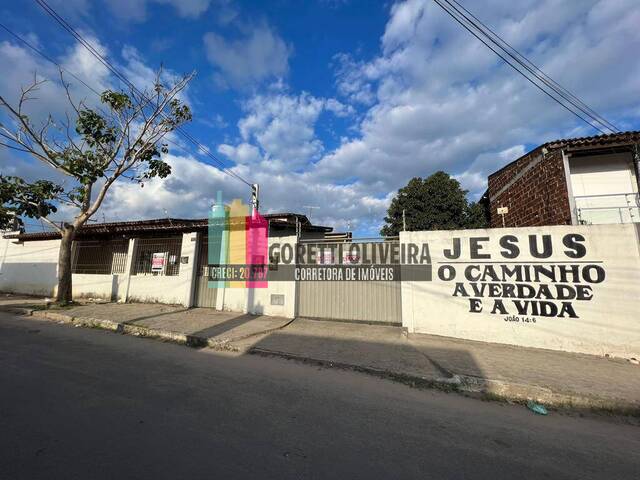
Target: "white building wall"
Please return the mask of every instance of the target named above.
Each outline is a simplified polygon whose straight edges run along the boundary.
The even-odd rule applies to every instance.
[[[638,192],[631,154],[627,153],[570,158],[570,170],[573,193],[577,196]]]
[[[400,243],[429,244],[433,281],[402,282],[403,325],[411,332],[422,333],[482,341],[602,355],[639,358],[640,350],[640,225],[564,226],[454,231],[400,232]],[[526,314],[518,313],[514,298],[501,298],[505,283],[518,283],[535,288],[543,285],[554,291],[557,284],[563,284],[566,292],[585,287],[591,299],[567,300],[577,316],[536,314],[530,308]],[[500,272],[503,265],[510,268],[517,266],[575,266],[579,269],[591,265],[589,272],[595,273],[600,267],[606,276],[601,283],[593,283],[581,274],[577,282],[527,281],[518,282],[494,280],[489,276],[477,281],[476,274],[490,268]],[[530,238],[542,245],[544,235],[549,237],[554,253],[548,258],[537,258],[528,251]],[[573,250],[563,243],[580,237],[584,237],[585,256],[572,258]],[[460,239],[462,252],[459,258],[447,258],[444,254],[445,249],[450,249],[454,238]],[[503,253],[508,251],[501,243],[517,243],[520,250],[517,256],[507,259]],[[543,295],[537,300],[548,302],[548,309],[561,309],[562,299],[546,300]],[[473,241],[479,246],[478,255],[488,258],[471,258],[470,249]],[[504,310],[495,307],[495,300],[503,301]],[[473,284],[480,289],[485,283],[485,290],[479,293],[473,289]],[[488,288],[493,288],[498,296],[492,297]],[[446,274],[456,276],[449,280]]]
[[[248,291],[248,312],[255,314],[261,314],[273,316],[282,316],[288,318],[294,318],[296,315],[296,294],[297,296],[296,281],[269,281],[267,288],[255,288]],[[294,252],[297,239],[295,235],[287,237],[277,237],[269,239],[269,247],[278,242],[281,245],[288,244],[292,246]],[[273,305],[271,301],[272,295],[282,295],[284,298],[284,305]]]
[[[60,240],[39,241],[19,243],[5,239],[0,239],[0,291],[18,293],[49,296],[53,296],[57,283],[57,262]]]
[[[126,275],[96,274],[80,274],[74,273],[72,277],[73,291],[73,297],[77,299],[100,299],[110,301],[123,301],[126,294],[126,283],[127,279]]]
[[[632,157],[630,153],[604,155],[570,158],[569,161],[571,190],[573,194],[578,219],[585,223],[592,224],[627,223],[640,221],[637,198],[638,188]]]
[[[297,293],[296,282],[292,281],[271,281],[266,288],[225,288],[218,293],[217,299],[219,304],[218,309],[236,312],[249,313],[257,315],[280,316],[293,319],[296,315],[296,297]],[[290,244],[295,251],[295,245],[298,238],[295,235],[286,237],[273,237],[269,239],[269,246],[278,243],[281,245]],[[271,301],[271,295],[284,295],[284,305],[273,305]]]
[[[125,274],[120,275],[82,274],[73,274],[73,298],[90,298],[107,300],[152,303],[181,304],[188,307],[193,305],[193,297],[195,277],[197,234],[193,232],[183,234],[181,256],[186,258],[186,263],[181,263],[179,275],[172,276],[148,274],[131,275],[136,239],[131,239]],[[57,283],[57,262],[60,240],[19,242],[0,238],[0,291],[54,297]],[[231,311],[293,318],[295,316],[296,292],[295,282],[270,282],[268,288],[258,288],[250,290],[245,288],[227,288],[219,293],[220,309]],[[295,247],[296,236],[271,238],[270,245],[274,242],[289,243]],[[284,295],[284,305],[271,305],[271,294]]]
[[[189,286],[187,279],[178,275],[173,276],[153,275],[132,275],[130,278],[128,302],[153,303],[184,304],[185,296],[185,292]]]
[[[193,277],[191,268],[195,260],[195,242],[190,241],[194,234],[190,233],[183,236],[183,256],[187,256],[187,264],[181,265],[180,274],[175,276],[151,275],[129,275],[132,264],[132,253],[134,249],[130,247],[126,273],[117,275],[107,274],[73,274],[73,298],[97,298],[107,300],[176,304],[188,305]],[[55,296],[57,284],[57,262],[60,240],[18,242],[14,240],[0,239],[0,291],[6,292],[50,296]],[[135,246],[135,239],[131,239],[131,245]]]

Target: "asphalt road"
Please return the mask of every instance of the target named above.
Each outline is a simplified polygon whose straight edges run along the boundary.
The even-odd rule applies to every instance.
[[[536,416],[523,407],[484,402],[435,391],[419,390],[357,373],[318,368],[289,361],[251,356],[232,357],[128,336],[0,314],[0,479],[227,478],[422,478],[637,478],[640,471],[640,428],[621,422],[553,414],[547,417]]]

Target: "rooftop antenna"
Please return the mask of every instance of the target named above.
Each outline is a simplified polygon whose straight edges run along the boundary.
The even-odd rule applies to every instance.
[[[164,214],[165,212],[166,217],[169,222],[170,226],[174,227],[173,226],[172,222],[169,216],[168,210],[165,208],[163,208]]]
[[[310,221],[311,219],[312,210],[321,208],[318,206],[311,206],[307,205],[309,206],[303,206],[303,208],[305,208],[309,209],[309,215],[308,217]]]

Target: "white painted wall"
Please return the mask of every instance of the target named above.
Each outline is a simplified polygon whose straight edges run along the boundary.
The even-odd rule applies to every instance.
[[[192,285],[193,271],[192,266],[195,262],[195,243],[190,240],[196,233],[188,233],[183,236],[182,256],[188,256],[188,263],[181,266],[179,276],[130,275],[133,248],[130,248],[126,273],[118,275],[73,274],[73,298],[98,298],[110,300],[176,304],[188,305]],[[0,291],[18,293],[49,296],[55,296],[57,281],[57,262],[60,240],[18,242],[14,240],[0,239]]]
[[[196,232],[191,232],[183,234],[181,253],[181,258],[187,257],[187,263],[181,263],[179,275],[182,279],[184,284],[182,305],[186,307],[192,307],[194,300],[196,276],[197,258],[197,250],[200,234]]]
[[[185,297],[185,292],[189,285],[187,279],[178,275],[173,276],[153,275],[132,275],[130,278],[128,302],[151,303],[183,304]]]
[[[57,283],[57,262],[60,240],[54,240],[18,243],[5,239],[0,239],[0,291],[50,296],[54,294]]]
[[[294,318],[296,315],[296,293],[297,293],[295,281],[271,281],[266,288],[255,288],[251,289],[243,288],[226,288],[218,293],[218,300],[223,310],[228,311],[248,313],[259,315],[278,316],[282,316],[288,318]],[[275,243],[279,243],[281,245],[290,244],[294,250],[297,239],[298,238],[295,235],[286,237],[277,237],[269,239],[269,247]],[[278,294],[284,295],[284,305],[271,305],[271,295]]]
[[[639,358],[640,352],[640,225],[621,225],[571,226],[454,231],[416,232],[400,232],[400,243],[429,243],[433,274],[433,281],[402,282],[403,325],[411,332],[432,334],[466,339],[593,354]],[[521,316],[517,313],[513,299],[503,299],[507,314],[497,310],[492,314],[493,299],[473,293],[471,283],[482,284],[473,281],[478,268],[488,266],[499,269],[504,265],[512,268],[516,265],[546,265],[598,265],[604,270],[606,277],[602,283],[591,284],[581,277],[578,284],[592,288],[592,299],[570,301],[578,318],[562,318],[531,314]],[[528,244],[530,236],[540,241],[543,235],[550,235],[553,249],[552,257],[543,259],[534,257],[529,251]],[[583,235],[586,252],[583,258],[569,258],[565,251],[573,252],[562,243],[568,234]],[[505,258],[501,252],[506,250],[499,243],[505,235],[511,235],[517,239],[521,252],[516,258]],[[462,251],[460,259],[445,258],[444,250],[450,248],[454,237],[461,239]],[[472,259],[470,253],[471,237],[482,247],[479,254],[488,254],[490,258]],[[542,285],[556,288],[554,283],[545,279],[539,282],[520,282],[535,287]],[[481,302],[482,312],[470,312],[474,297]],[[437,273],[454,271],[456,276],[453,280],[444,280]],[[454,295],[458,281],[470,296]],[[550,300],[553,305],[560,306],[562,301]],[[464,276],[469,267],[471,280]],[[575,287],[575,282],[566,282],[568,286]],[[503,283],[487,279],[486,283]],[[519,321],[512,321],[514,316],[519,317]]]
[[[255,288],[248,292],[248,312],[256,314],[261,314],[273,316],[282,316],[288,318],[294,318],[296,315],[296,281],[270,281],[267,288]],[[277,237],[269,239],[269,246],[278,243],[281,245],[287,244],[291,245],[294,252],[297,239],[295,235],[287,237]],[[271,305],[271,295],[284,295],[284,305]]]
[[[640,225],[569,226],[505,229],[425,232],[400,232],[400,243],[427,243],[430,249],[433,281],[402,282],[402,304],[403,324],[409,331],[475,340],[568,351],[640,358]],[[470,266],[477,270],[480,266],[551,265],[596,265],[604,270],[606,277],[603,282],[592,284],[581,279],[576,285],[590,288],[591,299],[570,302],[578,318],[548,316],[537,314],[518,315],[514,308],[513,299],[502,299],[508,312],[491,311],[494,301],[486,295],[472,294],[471,283],[514,283],[493,281],[476,282],[464,278],[465,269]],[[0,290],[8,292],[53,295],[56,283],[56,266],[59,241],[39,241],[20,243],[0,238]],[[158,302],[182,305],[190,290],[192,275],[181,264],[181,274],[176,276],[135,275],[127,279],[127,275],[74,275],[74,295],[111,297],[113,293],[122,300],[126,298],[127,284],[130,301]],[[224,299],[224,309],[293,318],[296,313],[296,282],[270,282],[267,289],[254,289],[250,297],[247,289],[227,289],[218,296]],[[545,234],[550,236],[553,252],[549,258],[535,258],[529,251],[528,244],[530,235],[539,242]],[[586,254],[580,258],[569,258],[565,252],[575,251],[562,244],[567,235],[582,235]],[[521,249],[517,257],[508,259],[501,253],[507,250],[499,243],[508,235],[512,235]],[[462,246],[461,258],[451,259],[444,257],[444,249],[451,248],[452,238],[459,238]],[[471,259],[469,246],[473,237],[480,248],[478,253],[491,256],[483,259]],[[437,275],[441,267],[455,272],[457,279],[443,280]],[[271,305],[270,295],[280,293],[285,295],[285,306]],[[482,301],[482,312],[470,312],[470,301],[473,297]],[[546,286],[556,288],[554,282],[544,281],[522,282],[532,287]],[[461,283],[470,296],[454,295],[457,282]],[[295,236],[269,240],[295,244]],[[196,249],[190,250],[183,245],[183,254],[193,255]],[[576,288],[575,282],[565,282],[568,287]],[[186,235],[182,242],[195,243]],[[553,305],[562,305],[560,300],[550,300]],[[508,317],[520,317],[516,323]],[[196,260],[189,256],[189,265]]]
[[[73,274],[73,298],[97,298],[109,300],[151,303],[181,304],[187,306],[192,306],[195,277],[197,234],[193,232],[183,234],[181,256],[187,258],[187,264],[180,264],[180,273],[176,276],[152,275],[129,275],[132,265],[135,240],[131,241],[127,261],[126,274],[116,275]],[[0,239],[0,291],[49,296],[54,296],[57,283],[57,260],[60,240],[22,242]],[[225,303],[221,306],[224,310],[293,318],[295,314],[295,282],[270,282],[266,289],[227,288],[217,296]],[[271,294],[283,294],[285,298],[285,305],[271,305]],[[272,238],[270,242],[290,243],[295,246],[296,236]]]
[[[127,279],[126,275],[96,274],[73,274],[73,298],[89,298],[122,301],[125,297],[125,292]]]
[[[575,199],[576,208],[581,209],[581,216],[584,221],[595,224],[622,223],[636,222],[640,221],[637,203],[628,206],[628,201],[633,199],[632,195],[627,196],[623,194],[638,194],[638,188],[632,158],[630,153],[569,158],[569,162],[571,189]]]

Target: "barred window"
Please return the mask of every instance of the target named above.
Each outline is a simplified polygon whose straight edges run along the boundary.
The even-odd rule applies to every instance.
[[[121,239],[116,240],[92,241],[79,241],[75,242],[74,259],[72,272],[82,274],[124,274],[126,268],[129,240]]]
[[[181,249],[182,243],[182,236],[176,237],[138,239],[133,275],[161,275],[174,276],[179,274]]]

